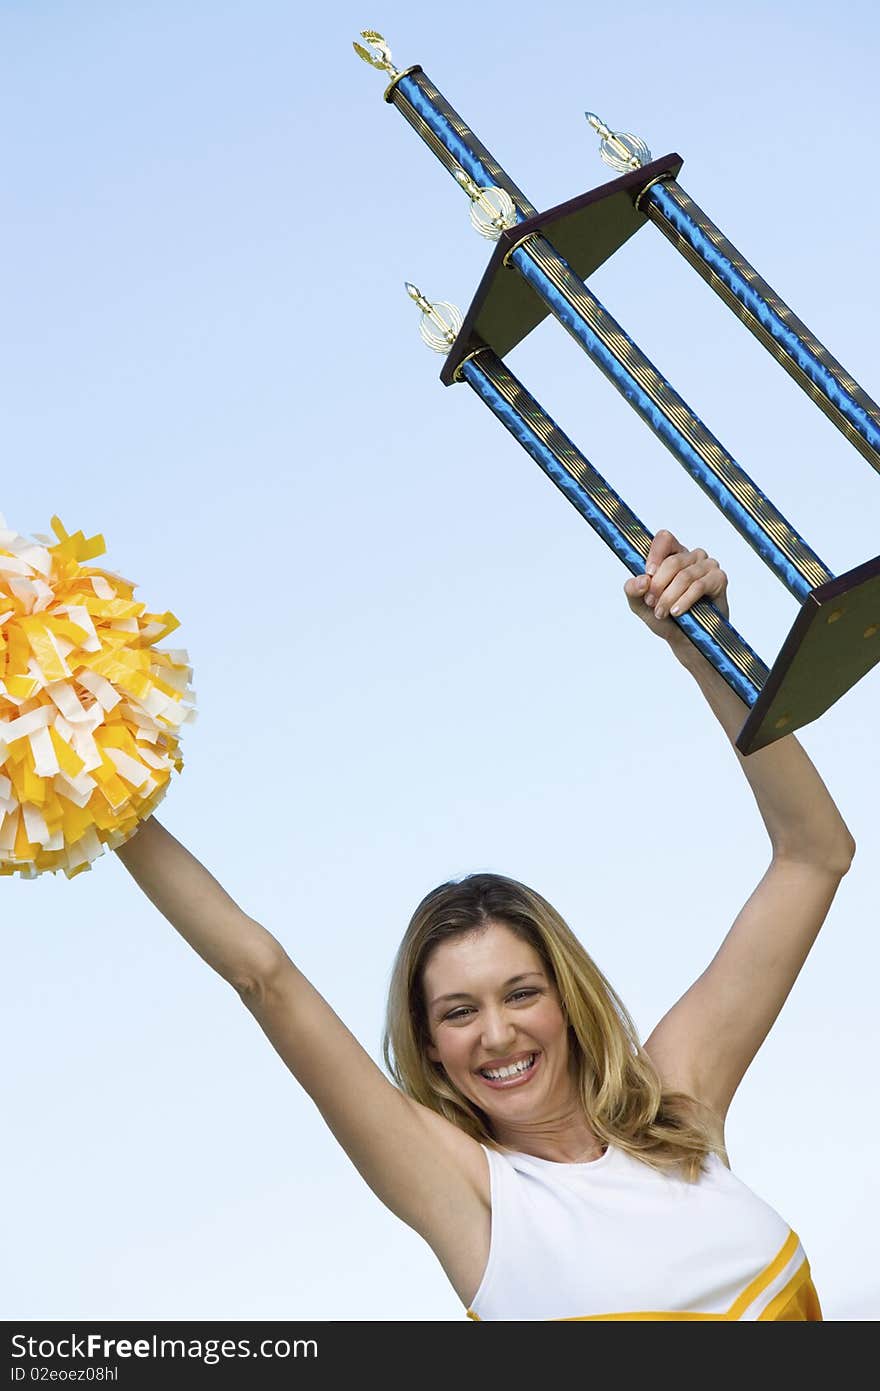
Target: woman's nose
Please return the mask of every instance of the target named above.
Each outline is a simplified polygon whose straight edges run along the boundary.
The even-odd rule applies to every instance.
[[[506,1052],[512,1051],[511,1044],[516,1035],[516,1029],[513,1021],[505,1010],[485,1010],[483,1019],[482,1044],[486,1051],[501,1057]]]

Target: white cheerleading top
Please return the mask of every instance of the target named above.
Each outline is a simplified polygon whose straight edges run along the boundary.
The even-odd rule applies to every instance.
[[[587,1163],[559,1163],[520,1153],[499,1152],[483,1145],[489,1164],[491,1188],[491,1246],[484,1276],[467,1312],[475,1320],[789,1320],[820,1321],[822,1317],[805,1254],[795,1233],[777,1212],[757,1196],[712,1153],[706,1161],[705,1172],[696,1183],[657,1170],[610,1145],[601,1158]]]

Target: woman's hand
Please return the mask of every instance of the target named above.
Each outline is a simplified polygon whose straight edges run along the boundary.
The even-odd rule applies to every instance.
[[[667,530],[659,530],[653,538],[647,559],[645,574],[627,579],[623,589],[631,610],[646,623],[654,633],[668,639],[680,631],[670,617],[676,617],[687,611],[700,599],[707,598],[728,619],[729,611],[726,594],[728,581],[726,573],[701,549],[690,551]]]

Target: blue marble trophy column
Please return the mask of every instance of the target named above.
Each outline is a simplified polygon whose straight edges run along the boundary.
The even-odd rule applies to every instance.
[[[880,408],[691,198],[670,173],[648,180],[635,199],[636,207],[642,211],[863,456],[880,473]],[[621,173],[646,166],[652,156],[643,141],[629,133],[612,132],[594,113],[586,113],[587,120],[601,138],[600,153],[605,164]],[[743,192],[736,183],[732,189],[735,206]]]
[[[642,573],[653,535],[491,348],[483,347],[469,354],[456,369],[459,380],[466,382],[633,575]],[[678,620],[680,627],[749,707],[754,704],[767,678],[768,669],[744,639],[709,601],[702,600]],[[407,284],[406,289],[422,313],[420,326],[424,342],[437,352],[449,353],[460,326],[460,317],[452,304],[429,302],[414,285]]]

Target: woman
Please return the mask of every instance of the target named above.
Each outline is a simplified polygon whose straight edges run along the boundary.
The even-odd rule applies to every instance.
[[[771,840],[772,862],[704,972],[640,1045],[625,1007],[564,922],[540,894],[502,875],[476,875],[438,887],[417,908],[396,958],[389,1003],[384,1055],[395,1084],[388,1080],[270,933],[242,912],[205,869],[152,818],[116,853],[151,900],[200,955],[235,988],[378,1198],[430,1244],[470,1316],[476,1319],[822,1320],[806,1257],[787,1222],[730,1173],[724,1149],[723,1124],[732,1098],[791,989],[854,855],[854,840],[798,740],[790,735],[740,761]],[[629,605],[692,674],[732,743],[745,719],[746,707],[669,619],[706,597],[727,615],[727,578],[716,562],[662,530],[653,539],[644,574],[623,585]]]

